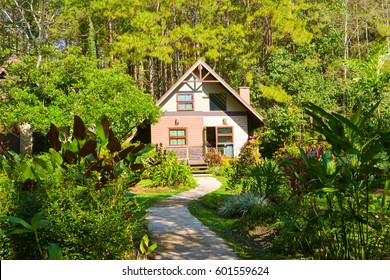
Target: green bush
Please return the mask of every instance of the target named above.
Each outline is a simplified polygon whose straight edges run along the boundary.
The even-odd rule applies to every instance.
[[[244,147],[241,152],[237,160],[233,162],[232,169],[233,169],[229,177],[228,183],[229,189],[240,189],[247,184],[250,184],[253,180],[251,172],[251,167],[255,165],[260,162],[260,155],[258,147],[256,143],[252,143]]]
[[[222,165],[222,164],[224,160],[223,155],[216,149],[210,149],[206,155],[206,158],[209,166],[212,167],[216,167]]]
[[[61,248],[63,259],[129,259],[136,257],[133,241],[139,222],[135,216],[139,208],[127,192],[138,180],[143,167],[138,157],[150,150],[151,146],[132,144],[122,147],[105,120],[97,124],[96,133],[92,133],[86,129],[81,119],[75,116],[74,129],[74,139],[61,143],[58,130],[52,124],[49,135],[53,146],[48,153],[37,156],[20,158],[11,155],[11,159],[0,157],[0,213],[1,217],[0,222],[0,258],[5,259],[49,259],[49,251],[53,252],[53,248]],[[32,224],[37,214],[45,220],[45,225],[33,231],[21,228],[21,219]]]
[[[153,186],[166,187],[171,187],[176,188],[182,186],[190,186],[188,187],[196,186],[196,182],[193,176],[189,167],[184,160],[179,162],[175,153],[171,151],[163,152],[163,156],[160,156],[159,160],[159,164],[150,167],[147,171],[147,177],[153,181]]]
[[[315,119],[314,126],[316,132],[323,134],[331,148],[317,157],[314,152],[307,154],[302,150],[301,154],[302,164],[290,162],[292,170],[302,187],[294,189],[293,199],[296,206],[284,221],[281,244],[285,244],[293,241],[295,246],[290,249],[302,253],[306,258],[323,259],[381,259],[390,257],[389,237],[390,231],[390,203],[386,197],[389,189],[390,184],[386,175],[390,154],[390,132],[379,132],[368,129],[367,125],[379,106],[378,102],[366,115],[359,109],[350,120],[336,113],[329,113],[310,102],[306,107],[306,112]],[[371,192],[377,188],[385,185],[382,196]]]
[[[284,196],[284,191],[286,184],[286,177],[284,173],[279,166],[279,165],[276,161],[265,159],[262,162],[254,164],[255,165],[248,166],[249,174],[252,180],[247,180],[243,186],[242,192],[247,192],[256,193],[264,196],[270,199],[276,200]]]
[[[57,189],[53,188],[48,191],[50,199],[45,202],[42,209],[50,219],[50,226],[44,233],[46,243],[55,242],[60,244],[65,259],[92,259],[96,260],[109,259],[124,259],[132,253],[133,249],[133,244],[132,235],[135,229],[134,221],[131,219],[137,211],[137,206],[132,199],[125,196],[126,191],[114,182],[101,190],[97,190],[91,186],[87,187],[75,186],[64,189]]]
[[[235,218],[246,217],[254,215],[258,212],[269,205],[268,200],[264,197],[257,194],[249,193],[243,193],[245,194],[231,196],[223,202],[218,210],[218,214],[223,217],[228,218]]]
[[[213,167],[209,167],[209,172],[217,176],[221,176],[227,178],[228,178],[232,176],[234,171],[233,166],[235,165],[236,159],[229,157],[224,157],[220,165],[215,166]]]

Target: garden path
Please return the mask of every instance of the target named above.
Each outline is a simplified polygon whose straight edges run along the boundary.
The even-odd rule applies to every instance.
[[[184,192],[157,203],[148,209],[149,213],[147,217],[148,227],[152,235],[152,241],[158,244],[155,254],[155,259],[172,260],[227,260],[238,259],[238,257],[225,241],[219,237],[190,213],[188,209],[188,204],[193,200],[201,197],[219,188],[221,184],[218,180],[210,176],[206,177],[196,177],[199,186],[189,191]]]

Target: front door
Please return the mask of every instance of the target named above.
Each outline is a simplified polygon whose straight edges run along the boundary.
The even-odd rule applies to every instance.
[[[233,157],[234,156],[233,149],[234,144],[233,139],[233,127],[229,126],[219,126],[217,127],[206,127],[204,136],[205,140],[205,152],[213,148],[218,150],[221,154]]]

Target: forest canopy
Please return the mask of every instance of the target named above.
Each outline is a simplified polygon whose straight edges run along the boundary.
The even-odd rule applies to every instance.
[[[164,94],[169,88],[197,59],[202,58],[218,72],[232,87],[251,86],[252,105],[267,117],[275,117],[273,130],[285,126],[288,118],[302,118],[302,102],[313,102],[329,110],[350,115],[360,103],[366,109],[382,99],[377,116],[378,124],[381,129],[389,128],[389,104],[390,0],[339,0],[335,1],[245,0],[194,1],[174,0],[126,0],[120,1],[80,0],[4,0],[0,12],[0,60],[4,61],[14,53],[23,58],[24,64],[16,68],[16,88],[2,85],[1,89],[3,96],[5,92],[14,98],[2,103],[1,125],[6,127],[17,121],[30,121],[36,117],[43,121],[32,125],[39,130],[45,128],[51,119],[61,125],[71,121],[68,114],[79,113],[89,122],[103,116],[113,118],[115,130],[126,134],[125,128],[146,120],[151,123],[157,119],[157,111],[149,104]],[[132,107],[134,96],[141,98],[145,109]],[[286,139],[293,138],[300,126],[298,122],[294,131],[286,132]],[[129,116],[129,112],[141,115],[131,119],[116,118],[120,115]],[[55,109],[58,104],[68,104],[60,110]],[[141,93],[146,91],[151,98]]]

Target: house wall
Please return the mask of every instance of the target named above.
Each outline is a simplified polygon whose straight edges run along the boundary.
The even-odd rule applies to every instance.
[[[210,111],[209,96],[210,93],[227,93],[225,89],[218,83],[202,83],[198,82],[196,83],[188,82],[179,86],[171,95],[162,106],[162,110],[168,112],[173,112],[177,110],[176,96],[177,92],[190,92],[194,93],[194,111],[203,111],[205,112]],[[226,102],[227,104],[226,111],[246,111],[244,107],[232,96],[230,94],[226,94]],[[191,76],[186,79],[191,80],[194,78]]]
[[[248,122],[247,109],[238,101],[218,82],[213,82],[214,80],[210,82],[191,82],[195,77],[191,74],[184,79],[188,81],[179,85],[164,101],[161,105],[161,110],[167,114],[162,116],[159,122],[151,127],[151,142],[155,144],[161,144],[170,150],[174,150],[179,158],[186,158],[190,160],[197,161],[203,157],[204,127],[219,127],[224,125],[224,119],[228,120],[226,126],[233,126],[234,156],[238,156],[241,149],[248,139]],[[194,111],[177,111],[177,101],[176,94],[179,92],[189,92],[194,94]],[[187,128],[187,146],[170,146],[169,139],[169,128]],[[226,93],[226,111],[210,111],[210,100],[209,96],[213,93]],[[178,121],[178,124],[174,123]]]
[[[162,116],[157,124],[151,126],[151,140],[153,144],[161,144],[166,147],[170,146],[169,143],[169,128],[187,128],[187,146],[203,146],[203,116]],[[178,119],[179,123],[177,126],[175,123],[176,119]]]
[[[212,93],[226,93],[226,90],[218,83],[204,83],[203,85],[203,89],[204,95],[201,102],[201,106],[203,109],[203,111],[210,111],[209,108],[210,107],[209,102],[209,94]],[[244,107],[235,99],[229,94],[226,94],[226,111],[245,111]]]
[[[233,128],[234,153],[235,158],[238,155],[241,149],[248,139],[248,127],[247,116],[212,116],[208,117],[204,117],[204,126],[207,127],[223,126],[223,119],[226,118],[227,120],[227,126],[232,126]]]

